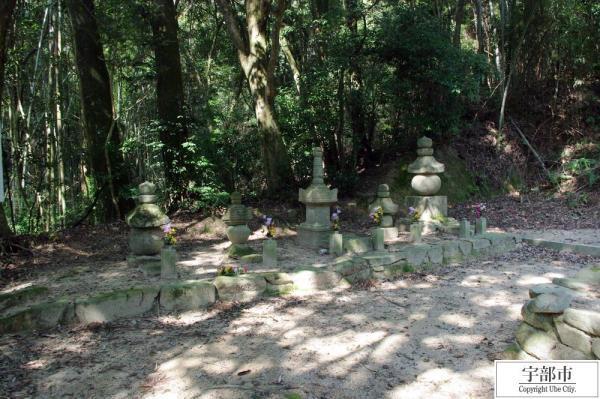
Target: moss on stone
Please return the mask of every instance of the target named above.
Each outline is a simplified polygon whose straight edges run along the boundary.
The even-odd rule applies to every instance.
[[[48,293],[49,289],[44,286],[32,285],[18,290],[13,291],[8,293],[0,294],[0,310],[4,309],[28,302],[40,296]]]
[[[273,297],[289,295],[295,291],[296,291],[296,287],[291,283],[289,284],[280,284],[278,285],[268,284],[267,287],[263,293],[264,296],[268,296]]]
[[[254,250],[248,246],[244,245],[237,245],[233,244],[228,250],[228,257],[233,259],[237,259],[248,255],[255,254],[255,250]]]
[[[414,267],[408,264],[404,264],[402,267],[402,271],[406,273],[411,273],[415,271]]]
[[[46,328],[52,328],[62,322],[66,322],[70,321],[72,312],[68,312],[68,307],[73,305],[69,301],[61,299],[56,301],[40,303],[29,307],[1,318],[0,319],[0,333],[16,332],[33,329]]]
[[[485,181],[478,185],[473,174],[470,173],[465,164],[452,148],[435,148],[434,156],[441,162],[445,164],[445,172],[439,175],[442,181],[442,187],[438,195],[447,195],[449,203],[458,203],[466,201],[475,196],[488,196],[492,194],[490,190],[486,188]],[[416,156],[412,154],[408,154],[397,161],[399,165],[398,172],[391,185],[392,198],[400,204],[404,204],[404,197],[408,195],[414,195],[411,185],[411,180],[414,175],[409,173],[407,169],[410,162],[414,161]]]
[[[261,263],[262,263],[263,257],[262,259],[262,255],[258,254],[248,254],[250,255],[245,255],[240,257],[240,261],[243,262],[252,264]]]

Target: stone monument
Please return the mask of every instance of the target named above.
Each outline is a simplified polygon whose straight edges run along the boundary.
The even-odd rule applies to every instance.
[[[127,261],[130,266],[139,266],[144,272],[152,274],[160,274],[161,262],[160,252],[164,245],[164,233],[162,227],[170,222],[169,219],[155,203],[157,198],[155,194],[156,190],[155,184],[148,182],[144,182],[139,185],[139,195],[137,198],[137,205],[131,213],[126,217],[126,221],[131,229],[129,237],[129,246],[131,254],[128,256]]]
[[[383,214],[379,228],[383,229],[385,241],[395,240],[398,236],[398,228],[394,226],[394,218],[400,207],[391,199],[389,186],[386,184],[382,184],[378,186],[377,197],[369,206],[369,212],[374,212],[379,207],[381,207]]]
[[[224,223],[228,226],[226,232],[228,238],[232,244],[228,251],[228,255],[233,258],[235,258],[251,254],[254,252],[247,244],[248,238],[250,236],[251,232],[247,224],[252,217],[252,211],[241,203],[241,194],[238,192],[233,192],[230,197],[231,199],[231,204],[223,217]]]
[[[263,266],[268,267],[277,267],[278,263],[277,258],[278,249],[277,248],[277,242],[272,239],[268,239],[263,242],[263,257],[262,255]]]
[[[417,141],[417,159],[408,166],[408,172],[415,175],[411,181],[411,187],[419,195],[407,196],[405,200],[405,204],[407,208],[413,207],[419,216],[419,221],[423,223],[423,232],[428,233],[437,229],[448,231],[458,229],[458,221],[447,217],[447,196],[441,195],[436,195],[439,191],[441,187],[441,180],[438,174],[445,172],[445,166],[433,157],[432,139],[424,136]]]
[[[298,227],[297,241],[300,246],[311,248],[328,248],[329,244],[329,240],[332,230],[330,218],[330,209],[331,205],[337,202],[337,189],[330,189],[325,185],[323,177],[324,173],[322,154],[322,150],[318,147],[313,149],[313,176],[311,185],[306,189],[299,189],[299,201],[306,206],[306,221]]]

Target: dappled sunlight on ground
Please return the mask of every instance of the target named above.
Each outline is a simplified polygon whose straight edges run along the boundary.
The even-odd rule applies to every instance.
[[[543,251],[530,253],[522,249],[512,254],[498,257],[488,262],[473,261],[460,266],[442,267],[432,272],[408,274],[401,280],[380,283],[367,289],[335,290],[285,298],[266,298],[258,302],[235,306],[218,303],[211,309],[174,315],[157,315],[68,330],[54,330],[44,334],[0,337],[1,365],[11,363],[10,373],[18,373],[13,391],[24,396],[82,396],[164,398],[282,398],[295,391],[303,398],[468,398],[491,397],[493,390],[493,357],[512,341],[520,316],[520,308],[528,296],[528,287],[557,274],[572,275],[585,264],[565,261],[558,270]]]

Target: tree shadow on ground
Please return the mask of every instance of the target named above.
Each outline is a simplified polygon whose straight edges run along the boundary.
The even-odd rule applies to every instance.
[[[473,262],[457,267],[446,267],[431,273],[420,273],[363,290],[318,293],[304,297],[272,298],[237,306],[218,304],[211,310],[178,316],[160,315],[71,330],[55,331],[41,335],[4,337],[0,342],[10,360],[2,359],[5,378],[0,387],[21,396],[125,397],[284,398],[293,391],[304,398],[488,397],[492,395],[494,354],[503,350],[514,337],[521,305],[527,299],[527,286],[555,277],[572,274],[582,265],[525,256],[514,259],[500,257],[488,262]]]

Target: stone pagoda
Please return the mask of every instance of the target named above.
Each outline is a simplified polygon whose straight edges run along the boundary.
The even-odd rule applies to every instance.
[[[398,228],[394,226],[394,217],[397,213],[399,209],[399,205],[395,203],[390,196],[390,190],[388,184],[382,184],[378,186],[376,199],[370,204],[369,209],[370,212],[374,212],[377,208],[381,207],[383,214],[382,220],[379,227],[384,230],[384,237],[385,241],[393,240],[398,237]]]
[[[247,244],[247,242],[251,232],[247,224],[252,218],[252,214],[251,209],[241,204],[241,194],[238,192],[233,192],[230,197],[231,199],[231,204],[223,217],[224,223],[228,226],[226,232],[228,238],[232,244],[228,251],[229,256],[235,258],[241,256],[250,254],[254,252]]]
[[[306,189],[299,189],[299,201],[306,206],[306,221],[298,227],[297,241],[299,245],[310,248],[328,248],[329,244],[329,238],[332,231],[330,216],[330,209],[331,205],[337,202],[338,189],[329,189],[324,182],[323,154],[321,148],[313,148],[313,176],[311,185]]]
[[[447,196],[437,195],[441,187],[441,180],[438,174],[445,172],[445,166],[436,160],[433,156],[432,140],[427,137],[421,137],[417,142],[417,159],[408,166],[408,172],[415,175],[411,181],[411,187],[419,195],[407,196],[405,204],[407,208],[412,207],[418,212],[420,216],[419,220],[423,222],[429,222],[437,220],[444,220],[447,216]]]
[[[127,215],[126,222],[131,228],[129,239],[130,256],[128,256],[127,261],[130,266],[138,266],[145,271],[160,272],[160,267],[161,261],[160,256],[161,250],[164,245],[164,237],[163,226],[167,225],[171,221],[169,219],[156,204],[157,196],[155,195],[156,189],[155,184],[148,182],[144,182],[139,185],[139,194],[137,198],[137,205],[131,213]]]

